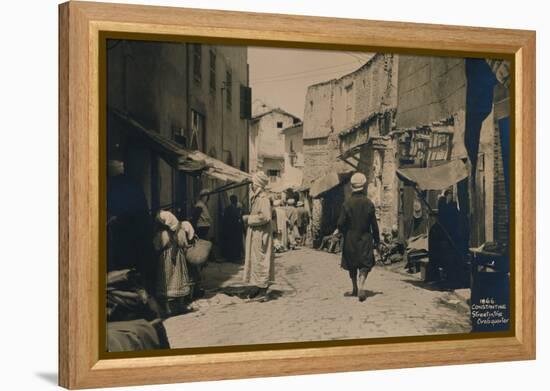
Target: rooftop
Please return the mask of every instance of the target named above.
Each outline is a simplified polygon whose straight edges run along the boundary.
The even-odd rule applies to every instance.
[[[278,107],[274,108],[271,108],[267,111],[260,112],[260,113],[253,116],[252,119],[254,121],[258,120],[264,116],[274,112],[289,116],[289,117],[293,118],[294,122],[297,123],[301,123],[301,119],[298,117]]]
[[[300,121],[292,125],[281,130],[283,133],[289,130],[295,129],[303,126],[303,122]]]
[[[309,88],[314,87],[320,86],[334,82],[355,74],[358,73],[363,70],[370,67],[375,60],[379,57],[383,55],[382,53],[375,53],[370,59],[353,71],[341,76],[337,78],[334,78],[324,81],[310,85]]]

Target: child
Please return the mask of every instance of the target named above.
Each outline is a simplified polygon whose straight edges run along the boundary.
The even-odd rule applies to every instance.
[[[155,250],[158,252],[157,279],[156,289],[159,302],[167,317],[183,313],[187,311],[186,304],[186,300],[192,293],[192,284],[187,267],[184,252],[189,242],[194,236],[193,227],[187,222],[180,223],[176,217],[171,213],[167,211],[160,211],[156,218],[158,225],[158,231],[155,236],[153,242]]]

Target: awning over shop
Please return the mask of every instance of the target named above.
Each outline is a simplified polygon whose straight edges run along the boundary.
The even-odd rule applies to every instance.
[[[332,172],[328,174],[320,177],[313,181],[310,188],[310,196],[315,198],[324,193],[332,189],[340,184],[340,177],[336,172]]]
[[[402,168],[397,170],[396,172],[399,178],[405,182],[416,184],[421,190],[443,190],[455,184],[464,179],[468,176],[468,171],[465,163],[461,160],[455,160],[435,167],[421,168]]]
[[[196,150],[188,150],[177,143],[164,137],[158,133],[147,129],[132,118],[116,110],[109,110],[115,119],[123,122],[131,133],[145,142],[164,160],[175,169],[190,173],[203,173],[209,176],[227,183],[245,184],[251,182],[251,175]]]
[[[247,183],[251,182],[252,175],[238,169],[209,156],[202,152],[195,150],[191,151],[188,151],[188,158],[195,162],[204,162],[206,166],[205,174],[212,177],[225,182],[240,183]]]

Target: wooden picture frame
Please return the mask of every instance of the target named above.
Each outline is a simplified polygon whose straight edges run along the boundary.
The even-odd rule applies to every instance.
[[[282,15],[81,2],[71,2],[59,6],[59,347],[59,385],[69,388],[134,385],[237,378],[304,374],[531,359],[535,356],[535,32],[515,30]],[[513,108],[512,119],[515,143],[513,236],[515,240],[511,250],[515,258],[513,273],[515,285],[513,292],[514,327],[509,336],[496,338],[489,336],[471,339],[438,339],[407,342],[382,341],[378,343],[326,347],[273,349],[130,358],[102,358],[100,352],[100,264],[100,213],[104,200],[99,196],[102,183],[100,132],[100,103],[101,93],[99,80],[100,36],[104,31],[145,37],[151,33],[165,38],[198,37],[228,42],[301,47],[343,48],[370,51],[382,50],[419,54],[438,54],[479,57],[500,55],[513,63]]]

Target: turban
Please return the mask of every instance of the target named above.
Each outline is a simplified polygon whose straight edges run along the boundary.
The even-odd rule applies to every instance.
[[[357,173],[353,174],[350,180],[351,185],[353,193],[354,192],[356,192],[364,190],[364,186],[367,180],[364,174],[360,173]]]
[[[253,176],[252,180],[253,184],[262,189],[266,187],[269,181],[268,177],[262,172],[258,170]]]

